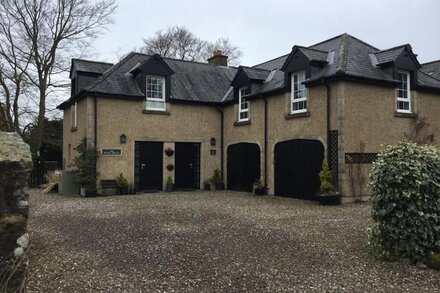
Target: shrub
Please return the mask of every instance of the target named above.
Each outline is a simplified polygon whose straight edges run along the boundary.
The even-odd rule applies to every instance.
[[[166,183],[168,185],[173,184],[173,181],[170,175],[169,177],[168,175]]]
[[[335,192],[335,188],[333,184],[332,185],[333,176],[332,172],[330,170],[328,165],[327,160],[323,160],[322,167],[322,168],[319,174],[320,180],[320,192],[323,194],[334,194]]]
[[[423,262],[431,253],[440,252],[440,148],[433,146],[420,146],[410,142],[402,142],[395,145],[387,146],[373,165],[371,176],[372,198],[372,217],[375,224],[369,231],[369,243],[378,255],[389,259],[398,258],[408,259],[413,262]]]
[[[211,184],[221,184],[223,182],[222,179],[221,171],[217,169],[215,169],[213,175],[210,179]]]
[[[123,175],[121,172],[116,178],[117,183],[120,188],[128,188],[129,186],[129,184],[127,180]]]
[[[84,137],[81,142],[77,147],[78,156],[74,160],[74,164],[77,168],[74,172],[74,178],[75,183],[84,188],[96,189],[97,174],[96,167],[97,156],[96,151],[91,148],[87,147],[87,139]]]

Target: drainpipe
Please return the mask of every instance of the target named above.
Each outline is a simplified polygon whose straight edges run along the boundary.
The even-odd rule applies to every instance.
[[[268,163],[267,165],[268,159],[268,102],[267,97],[263,97],[260,93],[260,99],[261,97],[263,98],[264,102],[264,186],[267,187],[267,177]]]
[[[94,94],[94,144],[95,152],[97,152],[97,100],[96,91]]]
[[[327,161],[329,160],[330,156],[330,149],[329,145],[330,135],[330,116],[331,110],[330,105],[331,93],[331,89],[329,85],[327,84],[325,84],[327,91],[326,99],[327,109],[326,118],[327,144]],[[322,83],[324,83],[324,80],[322,80]]]
[[[221,129],[220,146],[220,150],[221,168],[221,173],[223,178],[224,176],[224,112],[222,108],[215,106],[217,107],[215,107],[220,114],[221,124]]]

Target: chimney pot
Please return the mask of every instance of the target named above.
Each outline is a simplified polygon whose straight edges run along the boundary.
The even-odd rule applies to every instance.
[[[228,66],[228,56],[224,55],[223,54],[222,50],[218,49],[217,49],[213,51],[213,56],[209,58],[208,59],[208,63],[211,64],[221,66]]]

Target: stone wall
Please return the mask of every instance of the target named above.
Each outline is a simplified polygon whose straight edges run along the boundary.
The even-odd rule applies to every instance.
[[[2,265],[0,268],[0,280],[10,279],[7,283],[0,283],[0,292],[6,292],[13,291],[17,289],[21,282],[27,261],[25,252],[28,246],[28,237],[26,231],[28,212],[28,195],[26,191],[30,172],[32,168],[32,160],[29,146],[16,133],[0,132],[0,262]]]

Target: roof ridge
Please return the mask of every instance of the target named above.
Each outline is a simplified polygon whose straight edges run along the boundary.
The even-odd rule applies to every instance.
[[[440,58],[439,60],[436,60],[424,63],[420,64],[423,66],[424,65],[432,64],[433,63],[440,62]]]
[[[314,47],[338,38],[342,38],[344,36],[351,38],[364,44],[374,49],[379,51],[379,49],[368,43],[362,40],[347,33],[343,33],[341,34],[336,36],[320,42],[312,45],[308,47]]]
[[[72,60],[77,61],[83,61],[91,63],[103,64],[110,65],[114,65],[114,63],[105,62],[101,61],[96,61],[84,59],[76,58],[72,58]]]
[[[345,72],[346,70],[347,61],[348,57],[348,34],[344,34],[342,35],[341,36],[341,43],[339,49],[340,58],[339,59],[339,64],[336,71],[339,72],[337,71]]]
[[[130,52],[117,63],[115,64],[104,72],[102,75],[88,86],[86,88],[90,89],[90,90],[97,86],[102,82],[111,74],[117,70],[119,68],[126,62],[127,62],[129,58],[131,58],[134,54],[134,52]]]
[[[273,70],[268,70],[260,68],[256,68],[248,66],[244,66],[240,65],[239,67],[246,68],[254,70],[258,70],[268,72],[272,71]]]
[[[402,45],[394,46],[394,47],[382,50],[378,50],[380,51],[373,53],[375,54],[385,52],[399,48],[408,46],[410,44],[406,44]]]
[[[197,61],[185,60],[175,58],[165,57],[159,55],[162,59],[166,60],[170,60],[174,61],[190,63],[197,64],[205,65],[215,67],[219,67],[219,66],[214,64],[210,64],[206,62]],[[148,56],[150,57],[154,55],[138,52],[133,51],[131,53],[139,55]],[[234,68],[236,67],[230,66],[222,66],[225,67],[230,68]]]
[[[328,54],[330,52],[326,51],[320,50],[317,49],[304,46],[294,45],[297,47],[301,49],[301,48],[314,51]]]
[[[285,54],[281,56],[274,58],[258,64],[252,66],[252,68],[257,67],[255,66],[259,66],[270,62],[281,58],[286,56],[290,55],[290,53],[286,53],[288,54]]]

